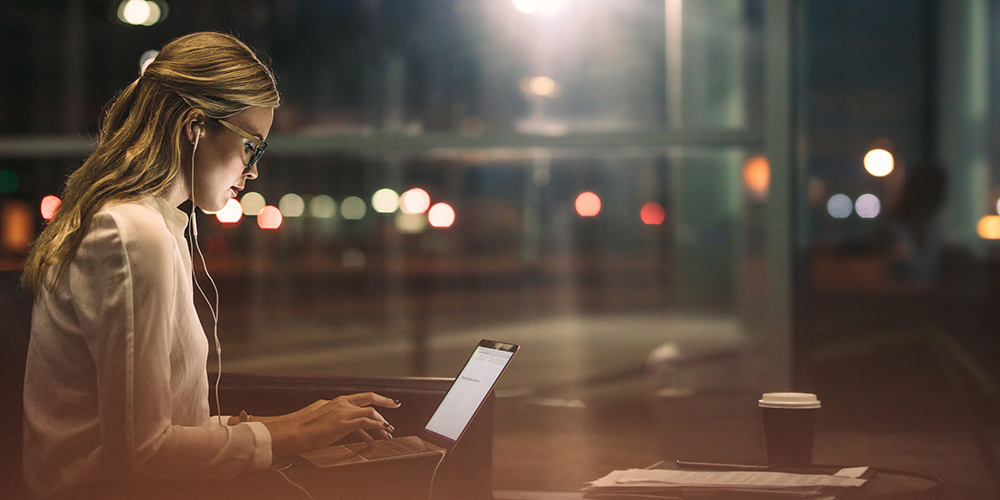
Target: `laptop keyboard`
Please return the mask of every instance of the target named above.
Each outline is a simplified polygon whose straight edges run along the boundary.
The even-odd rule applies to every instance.
[[[356,453],[366,459],[371,460],[385,458],[390,458],[427,452],[427,448],[423,446],[419,439],[403,437],[386,440],[377,440],[371,443],[362,442],[345,444],[344,447]]]

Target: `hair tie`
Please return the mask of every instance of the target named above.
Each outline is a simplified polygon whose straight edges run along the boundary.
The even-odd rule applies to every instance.
[[[158,55],[160,51],[154,50],[148,50],[141,55],[140,62],[140,76],[144,75],[145,71],[148,67],[155,59]]]

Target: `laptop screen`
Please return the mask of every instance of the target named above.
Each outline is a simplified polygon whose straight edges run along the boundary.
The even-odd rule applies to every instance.
[[[456,442],[492,388],[516,350],[516,345],[484,340],[477,347],[426,426],[425,430]]]

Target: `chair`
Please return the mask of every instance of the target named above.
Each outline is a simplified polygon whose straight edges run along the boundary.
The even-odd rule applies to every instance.
[[[288,413],[303,407],[318,399],[331,399],[341,395],[372,391],[403,402],[400,408],[380,410],[395,427],[397,436],[414,434],[424,426],[454,379],[402,377],[381,378],[321,377],[295,377],[228,373],[224,372],[220,384],[220,397],[223,414],[238,414],[241,409],[255,415],[274,415]],[[23,388],[24,369],[30,333],[31,301],[19,287],[20,271],[0,271],[0,488],[5,499],[30,498],[21,479]],[[459,444],[445,460],[435,481],[435,492],[450,498],[492,498],[492,457],[494,397],[492,393]],[[214,373],[209,379],[214,382]]]

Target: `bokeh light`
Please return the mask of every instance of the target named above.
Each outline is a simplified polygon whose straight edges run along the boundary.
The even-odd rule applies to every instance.
[[[539,168],[535,169],[532,175],[532,180],[536,186],[541,187],[548,185],[551,181],[551,173],[549,169],[545,168]]]
[[[640,212],[640,217],[644,224],[651,225],[659,225],[663,223],[665,219],[665,210],[659,203],[653,202],[649,202],[643,206]]]
[[[61,203],[61,199],[54,195],[47,195],[41,200],[40,209],[42,217],[46,220],[51,220]]]
[[[543,76],[538,76],[530,79],[527,86],[530,93],[538,96],[547,97],[554,96],[558,91],[558,85],[554,80],[549,77]]]
[[[762,156],[755,156],[748,159],[744,165],[743,174],[743,178],[744,184],[749,192],[759,199],[764,198],[768,192],[770,180],[770,172],[769,163],[766,157]]]
[[[351,220],[359,220],[363,218],[366,213],[367,209],[365,202],[360,198],[352,195],[344,200],[341,205],[341,213],[344,219]]]
[[[0,241],[0,247],[9,252],[24,252],[28,250],[33,239],[35,227],[29,204],[20,200],[5,200],[0,205]]]
[[[409,214],[402,212],[397,212],[394,220],[396,228],[399,232],[409,234],[414,234],[423,232],[426,228],[428,223],[427,217],[422,214]]]
[[[576,210],[579,215],[585,217],[592,217],[597,215],[601,209],[601,200],[594,192],[583,192],[576,198],[575,205]]]
[[[119,20],[127,24],[139,26],[151,26],[161,21],[164,17],[164,11],[165,5],[155,1],[135,0],[123,0],[119,6],[117,13]]]
[[[372,206],[375,211],[379,213],[393,213],[399,208],[400,196],[393,189],[387,188],[377,190],[372,197]]]
[[[327,195],[317,195],[310,200],[308,205],[309,209],[309,215],[315,218],[327,219],[335,216],[337,208],[337,205],[334,199]]]
[[[841,219],[849,217],[853,211],[853,204],[850,198],[843,194],[835,194],[828,199],[827,206],[827,210],[830,216],[839,219]]]
[[[348,248],[343,253],[341,257],[341,262],[343,267],[356,269],[363,268],[366,264],[366,258],[363,252],[355,248]]]
[[[874,218],[878,216],[880,212],[881,206],[880,200],[874,194],[864,194],[857,199],[854,207],[857,214],[863,218]]]
[[[977,224],[977,233],[981,238],[986,239],[995,240],[1000,239],[1000,216],[984,216]]]
[[[267,204],[264,197],[260,194],[256,192],[246,192],[240,200],[244,215],[251,216],[257,215]]]
[[[555,17],[561,10],[566,0],[513,0],[514,6],[521,12],[525,14],[533,14],[545,17]]]
[[[289,217],[293,218],[302,216],[305,210],[305,203],[302,197],[293,193],[288,193],[282,197],[279,201],[278,207],[283,217]]]
[[[0,194],[8,194],[14,192],[17,188],[19,184],[19,178],[15,171],[4,169],[0,171]]]
[[[866,154],[863,161],[866,170],[872,175],[878,177],[883,177],[891,173],[894,167],[894,159],[891,153],[883,149],[873,149]]]
[[[268,205],[263,207],[257,215],[257,220],[258,226],[262,229],[278,229],[281,225],[283,218],[280,210],[274,206]]]
[[[428,212],[428,221],[432,227],[439,228],[447,228],[453,225],[456,215],[454,209],[446,203],[437,203],[430,208]]]
[[[235,198],[230,198],[222,209],[214,214],[220,223],[229,224],[238,222],[243,217],[243,210],[241,204]]]
[[[426,212],[430,206],[430,196],[426,191],[420,188],[413,188],[403,193],[400,198],[400,206],[403,213],[408,214],[420,214]]]

